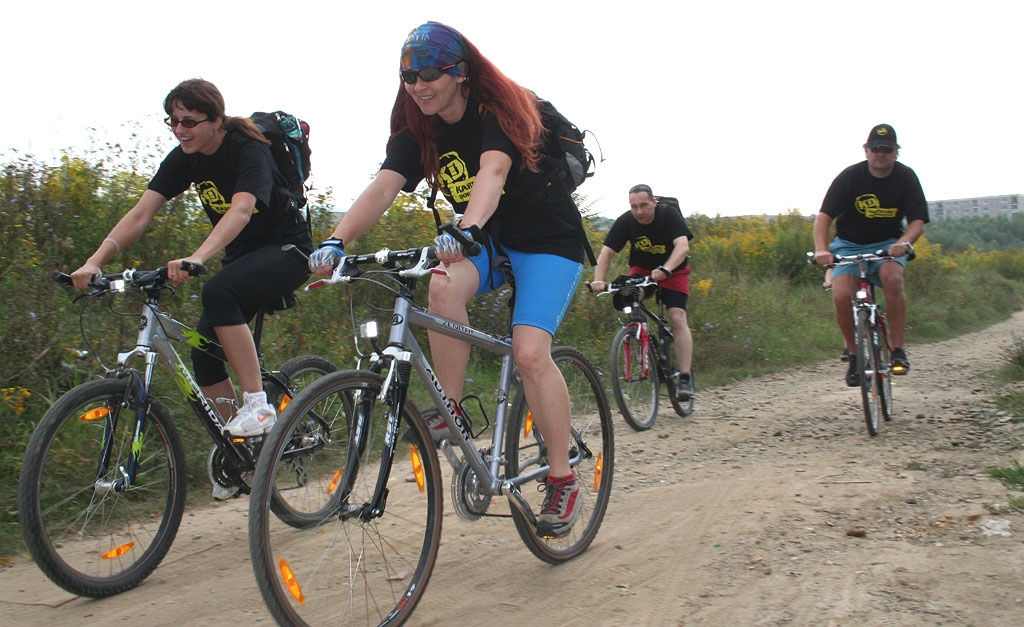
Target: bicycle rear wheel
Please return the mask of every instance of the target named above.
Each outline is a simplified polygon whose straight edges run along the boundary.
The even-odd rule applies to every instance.
[[[613,391],[617,405],[623,417],[629,426],[638,431],[649,430],[653,425],[657,416],[658,404],[658,388],[659,384],[656,364],[653,361],[653,350],[649,347],[643,348],[641,339],[637,337],[639,323],[632,322],[620,330],[613,340],[611,354],[611,367],[610,371]]]
[[[123,479],[132,454],[137,402],[129,392],[129,379],[105,379],[87,382],[65,393],[46,413],[37,425],[26,450],[18,487],[18,508],[24,539],[38,566],[55,584],[74,594],[96,598],[113,595],[136,587],[159,565],[173,542],[181,520],[186,498],[186,462],[181,438],[165,407],[152,401],[142,436],[138,471],[130,489],[114,487]],[[98,474],[105,446],[110,450],[103,470]]]
[[[368,511],[380,469],[389,402],[378,399],[383,378],[375,373],[348,370],[325,375],[300,392],[279,417],[257,463],[250,503],[249,535],[251,555],[257,583],[270,612],[281,625],[398,625],[406,621],[423,595],[437,556],[441,532],[443,497],[439,460],[420,417],[413,417],[407,404],[401,421],[410,427],[400,443],[387,484],[387,501],[382,513]],[[299,528],[285,525],[269,514],[273,484],[288,459],[294,440],[308,438],[307,425],[313,422],[329,425],[304,451],[309,477],[308,489],[322,490],[326,502],[317,521]],[[404,478],[411,470],[418,481],[412,483]]]
[[[857,356],[857,365],[860,370],[860,386],[865,420],[869,434],[877,437],[882,408],[881,386],[879,379],[879,354],[872,337],[872,329],[870,321],[870,312],[866,310],[857,310],[855,324]]]
[[[315,419],[314,415],[295,430],[288,449],[288,458],[280,464],[274,478],[274,490],[270,503],[271,511],[286,524],[299,527],[316,523],[323,517],[323,509],[330,506],[330,491],[326,488],[336,466],[336,460],[329,451],[318,448],[331,436],[326,423]],[[280,369],[281,376],[287,382],[288,388],[284,389],[272,382],[267,385],[268,401],[275,406],[280,416],[300,391],[324,375],[337,370],[336,366],[325,358],[315,355],[301,355],[287,361]]]
[[[532,553],[545,562],[557,564],[570,560],[585,551],[597,534],[610,498],[614,468],[614,429],[602,382],[595,368],[582,353],[571,347],[555,347],[551,353],[568,387],[571,406],[573,434],[577,439],[571,442],[570,458],[581,453],[582,459],[572,469],[580,486],[577,507],[581,508],[579,518],[569,534],[559,538],[542,538],[537,535],[535,526],[513,506],[511,514],[520,537]],[[515,477],[548,463],[545,441],[533,424],[533,419],[524,394],[520,386],[513,403],[506,433],[506,477]],[[533,511],[539,513],[545,496],[538,488],[545,482],[542,475],[532,488],[528,483],[521,488]]]

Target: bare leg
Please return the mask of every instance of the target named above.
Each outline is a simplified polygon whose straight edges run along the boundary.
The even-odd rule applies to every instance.
[[[668,310],[668,316],[674,339],[674,348],[679,371],[683,373],[689,373],[692,368],[692,360],[693,342],[691,330],[689,330],[686,310],[673,307]]]
[[[896,262],[885,262],[880,266],[879,273],[883,286],[888,326],[888,330],[893,347],[903,347],[905,339],[906,307],[906,300],[904,288],[904,267]]]
[[[832,293],[836,319],[846,347],[852,354],[856,354],[856,349],[854,343],[854,323],[852,311],[852,301],[853,293],[858,281],[856,276],[844,274],[834,277]]]
[[[552,337],[546,330],[518,324],[513,330],[513,350],[518,368],[522,376],[525,394],[537,427],[547,443],[550,469],[549,475],[555,477],[568,476],[571,472],[568,455],[571,413],[568,389],[560,371],[551,356]]]
[[[229,326],[215,327],[215,331],[229,363],[234,371],[240,386],[244,392],[255,393],[263,390],[263,386],[258,357],[251,331],[246,324]]]
[[[450,277],[432,274],[428,298],[428,308],[430,312],[460,323],[468,324],[468,314],[465,306],[475,294],[479,285],[479,276],[475,266],[470,262],[465,260],[453,264],[447,267]],[[470,357],[470,345],[462,341],[433,332],[428,332],[428,338],[432,359],[438,379],[447,396],[456,404],[461,399],[464,384],[466,368]]]
[[[237,399],[236,392],[229,377],[220,382],[209,386],[203,386],[201,389],[204,395],[214,406],[222,418],[224,423],[228,422],[234,415],[235,411],[235,405],[227,401],[218,403],[216,399],[221,398],[233,400]]]

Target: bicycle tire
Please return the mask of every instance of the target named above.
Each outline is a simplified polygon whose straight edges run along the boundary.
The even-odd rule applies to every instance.
[[[868,431],[871,436],[877,436],[879,432],[879,422],[881,410],[881,404],[879,396],[878,365],[878,355],[873,342],[869,311],[863,309],[856,312],[855,329],[857,356],[857,365],[860,371],[860,386],[864,415]]]
[[[408,619],[423,596],[437,557],[442,529],[443,489],[439,459],[422,420],[407,402],[401,422],[410,427],[402,437],[410,449],[407,455],[399,445],[390,475],[386,505],[380,516],[352,514],[370,500],[380,467],[389,403],[378,398],[384,377],[365,371],[346,370],[327,374],[303,389],[282,413],[258,460],[250,502],[249,532],[252,563],[260,592],[271,614],[282,625],[399,625]],[[333,460],[335,482],[330,501],[318,523],[295,529],[269,515],[273,480],[296,430],[301,430],[313,411],[331,426],[330,437],[313,454]],[[411,459],[415,449],[422,471],[422,492],[413,484],[395,476]],[[360,447],[355,435],[365,435]]]
[[[878,326],[879,334],[877,338],[877,344],[881,369],[879,378],[880,388],[879,393],[883,419],[887,422],[892,421],[894,409],[894,402],[892,392],[892,364],[891,353],[886,335],[884,316],[880,311],[878,315],[882,317],[882,321]]]
[[[183,442],[166,408],[152,399],[142,440],[142,458],[135,481],[129,490],[97,489],[95,479],[105,441],[110,444],[111,456],[102,480],[109,482],[122,478],[121,468],[128,465],[136,422],[135,399],[126,396],[131,382],[127,379],[104,379],[86,382],[68,391],[45,413],[33,433],[25,453],[18,488],[18,508],[24,539],[37,565],[55,584],[74,594],[97,599],[133,589],[148,577],[164,558],[178,531],[186,501],[186,460]],[[104,437],[107,414],[116,418],[117,430],[108,438]]]
[[[327,456],[299,455],[304,441],[317,440],[319,423],[313,422],[305,426],[301,433],[297,432],[291,446],[296,455],[280,466],[274,478],[274,487],[270,503],[271,510],[280,520],[292,526],[300,527],[317,523],[322,517],[323,509],[329,506],[326,485],[310,486],[309,481],[327,481],[318,468],[310,465],[328,462]],[[295,357],[284,363],[279,370],[285,380],[289,382],[290,389],[283,389],[273,381],[267,385],[268,399],[280,415],[300,391],[324,375],[337,371],[337,367],[329,360],[321,356],[308,354]]]
[[[614,472],[614,427],[600,375],[586,356],[575,348],[563,346],[552,349],[552,357],[562,373],[569,390],[573,424],[592,453],[592,457],[585,457],[572,469],[581,487],[576,506],[581,508],[579,519],[568,534],[559,538],[542,538],[537,536],[535,526],[513,506],[510,510],[517,530],[525,545],[536,557],[548,563],[559,564],[575,558],[587,549],[595,538],[604,517],[610,497]],[[520,384],[513,402],[506,433],[506,477],[514,477],[533,467],[547,464],[545,444],[537,429],[533,428],[528,405]],[[525,484],[521,489],[534,512],[540,513],[544,493]],[[537,481],[536,488],[541,488],[543,477]]]
[[[646,431],[654,425],[657,415],[659,400],[658,396],[659,383],[653,348],[644,351],[637,335],[638,322],[632,322],[621,328],[612,341],[610,369],[613,393],[620,412],[628,425],[637,431]]]

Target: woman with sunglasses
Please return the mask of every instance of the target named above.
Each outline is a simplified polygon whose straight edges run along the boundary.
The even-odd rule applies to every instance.
[[[310,259],[310,269],[326,276],[344,255],[343,248],[365,233],[391,205],[400,191],[413,192],[422,179],[439,188],[461,217],[460,229],[483,246],[483,252],[471,258],[464,258],[462,246],[448,234],[437,236],[435,247],[450,276],[433,275],[429,287],[429,310],[457,321],[468,321],[466,305],[473,296],[499,287],[505,278],[490,266],[495,254],[509,257],[518,290],[513,317],[513,351],[536,422],[549,446],[550,466],[545,503],[538,520],[537,535],[551,538],[568,534],[578,514],[575,504],[578,487],[568,463],[570,415],[567,387],[550,355],[553,338],[580,280],[584,255],[577,211],[569,193],[556,183],[540,158],[539,147],[543,133],[536,96],[501,73],[477,48],[452,27],[430,21],[412,30],[401,49],[399,90],[391,113],[391,135],[381,170]],[[435,333],[428,336],[439,380],[450,398],[460,399],[471,347],[467,344]],[[440,417],[433,417],[432,429],[446,431]]]
[[[167,263],[169,279],[177,286],[190,278],[182,264],[208,264],[223,250],[222,268],[206,280],[202,289],[203,310],[196,328],[206,337],[217,337],[243,391],[243,405],[233,417],[236,393],[223,361],[195,348],[192,353],[196,378],[208,398],[218,399],[217,408],[228,421],[225,430],[234,436],[249,437],[265,433],[276,421],[276,411],[268,403],[263,389],[257,354],[248,324],[259,305],[290,294],[308,278],[308,269],[280,248],[291,243],[308,254],[314,248],[305,219],[289,203],[289,192],[274,180],[277,172],[266,139],[248,118],[226,116],[223,96],[214,84],[201,79],[189,79],[176,86],[164,99],[165,121],[180,144],[167,155],[136,205],[126,213],[85,263],[71,275],[76,287],[86,289],[91,277],[101,272],[101,266],[141,237],[164,204],[193,185],[214,228],[195,251]],[[238,492],[214,484],[214,498],[226,500]]]
[[[906,374],[910,366],[904,347],[906,315],[906,300],[904,290],[904,275],[906,263],[914,254],[913,243],[923,234],[924,226],[929,220],[926,200],[918,177],[912,169],[896,160],[900,149],[894,128],[886,123],[873,127],[863,148],[866,160],[848,167],[835,178],[826,195],[814,225],[815,261],[823,266],[834,261],[833,254],[854,255],[885,250],[894,260],[873,264],[872,281],[882,286],[885,297],[888,325],[893,345],[892,356],[893,374]],[[849,387],[858,387],[860,383],[854,348],[854,323],[851,303],[858,278],[858,266],[848,265],[835,268],[832,279],[832,291],[836,318],[850,356],[846,382]],[[829,244],[827,240],[833,220],[836,228],[835,239]]]

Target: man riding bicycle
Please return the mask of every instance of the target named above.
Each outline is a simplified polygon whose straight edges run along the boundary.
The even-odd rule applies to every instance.
[[[893,374],[907,374],[910,366],[904,347],[906,311],[904,287],[905,265],[914,252],[913,244],[922,234],[929,217],[925,197],[918,177],[912,169],[898,162],[899,147],[894,129],[889,124],[879,124],[872,129],[863,147],[866,160],[848,167],[837,176],[828,190],[814,224],[815,262],[823,266],[833,262],[835,253],[842,256],[885,251],[893,260],[871,264],[871,282],[883,288],[893,348],[892,355]],[[834,268],[832,291],[836,318],[850,356],[846,382],[851,388],[861,385],[854,347],[854,323],[851,303],[858,279],[858,266],[845,265]],[[833,219],[836,226],[836,237],[829,246],[827,239]]]
[[[679,378],[676,387],[678,401],[688,401],[694,392],[691,374],[692,350],[692,335],[688,326],[686,310],[688,298],[690,268],[688,264],[689,242],[694,238],[678,208],[654,196],[650,185],[639,184],[629,189],[630,210],[620,215],[609,231],[597,261],[594,280],[590,286],[592,291],[598,293],[606,289],[606,278],[612,258],[629,242],[629,274],[647,276],[659,284],[661,301],[668,309],[668,317],[674,338],[674,347],[680,371],[674,375]]]

